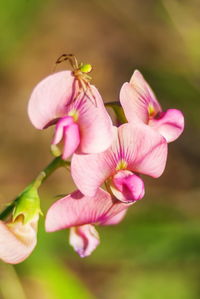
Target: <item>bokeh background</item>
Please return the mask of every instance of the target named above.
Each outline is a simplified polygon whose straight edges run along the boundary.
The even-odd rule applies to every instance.
[[[121,85],[130,78],[134,69],[138,68],[150,83],[164,108],[178,108],[184,112],[186,123],[185,131],[178,141],[169,145],[169,155],[166,170],[162,177],[157,180],[146,178],[146,196],[129,210],[128,214],[122,223],[115,227],[98,228],[101,236],[101,245],[88,259],[80,259],[68,244],[68,233],[64,231],[48,234],[44,232],[44,218],[40,220],[37,248],[28,260],[14,267],[0,262],[0,298],[5,299],[80,299],[169,299],[200,299],[200,222],[199,218],[200,206],[200,171],[200,141],[199,137],[200,113],[200,2],[196,0],[122,0],[45,0],[7,0],[0,2],[0,32],[1,36],[0,57],[0,124],[0,160],[0,202],[2,207],[19,193],[51,159],[49,146],[52,135],[51,129],[44,131],[34,130],[27,117],[27,103],[33,87],[44,77],[50,74],[58,56],[64,53],[75,53],[79,60],[93,65],[93,82],[99,89],[105,101],[117,101]],[[56,200],[56,195],[72,191],[75,187],[70,177],[65,170],[60,169],[39,189],[44,213],[52,202]],[[67,64],[62,64],[58,69],[68,68]]]

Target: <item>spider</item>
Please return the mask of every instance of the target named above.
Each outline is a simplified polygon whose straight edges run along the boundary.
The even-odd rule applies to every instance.
[[[68,60],[73,69],[72,73],[73,73],[75,80],[77,80],[79,88],[78,92],[73,100],[74,101],[76,100],[81,93],[82,91],[94,105],[97,106],[96,99],[93,93],[91,88],[90,83],[92,79],[88,74],[89,73],[92,71],[92,66],[89,64],[78,63],[77,59],[76,59],[75,55],[71,54],[61,54],[63,55],[59,56],[55,63],[56,63],[56,65]],[[88,93],[89,91],[90,95]]]

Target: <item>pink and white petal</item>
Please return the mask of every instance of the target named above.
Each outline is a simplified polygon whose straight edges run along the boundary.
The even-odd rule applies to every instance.
[[[80,137],[79,128],[77,124],[78,123],[74,123],[68,126],[69,127],[64,128],[64,147],[62,156],[63,160],[65,160],[69,158],[76,150],[78,147],[80,143]]]
[[[81,139],[79,150],[80,153],[98,153],[104,151],[111,145],[113,136],[113,128],[111,119],[104,106],[103,101],[97,89],[93,86],[91,86],[92,93],[95,98],[95,105],[91,100],[86,97],[82,100],[81,95],[73,105],[77,107],[76,109],[78,112],[78,123],[80,131]]]
[[[24,225],[20,219],[13,223],[7,223],[7,224],[0,220],[0,257],[4,262],[12,264],[16,264],[21,262],[25,260],[31,253],[35,247],[37,242],[37,231],[38,215],[33,220]]]
[[[127,209],[125,209],[117,214],[111,218],[110,218],[107,220],[101,223],[101,225],[105,226],[108,225],[115,225],[121,222],[125,216],[127,212],[128,208],[127,206]]]
[[[167,143],[164,137],[163,137],[155,130],[149,126],[143,124],[137,125],[129,124],[125,124],[119,127],[119,142],[121,145],[121,155],[123,159],[127,162],[127,169],[137,173],[145,174],[154,177],[159,177],[163,172],[165,168],[167,156]]]
[[[70,230],[69,241],[70,244],[79,255],[82,258],[90,255],[96,248],[99,245],[100,241],[99,235],[93,225],[88,224],[86,225],[76,227],[72,227]]]
[[[152,128],[157,130],[167,141],[167,142],[171,142],[175,140],[180,136],[184,129],[184,117],[181,111],[176,109],[168,109],[168,110],[159,114],[159,116],[151,120],[150,120],[149,124]]]
[[[113,152],[112,146],[107,150],[98,154],[74,154],[72,158],[71,165],[71,171],[72,177],[76,185],[80,191],[84,194],[88,196],[94,196],[97,190],[110,175],[114,172],[118,162],[118,157],[115,157],[115,153]],[[117,139],[117,128],[113,126],[113,140]],[[115,144],[114,140],[113,142],[114,146]]]
[[[127,83],[124,83],[120,91],[120,102],[124,110],[125,115],[129,123],[130,122],[135,123],[142,122],[146,124],[147,124],[149,119],[148,108],[148,103],[145,97],[144,97],[139,93],[136,90],[131,84],[126,82]]]
[[[135,70],[130,80],[130,84],[134,87],[137,92],[142,95],[143,98],[145,98],[147,103],[150,104],[150,103],[152,104],[154,108],[156,113],[163,111],[158,101],[157,100],[155,95],[153,91],[147,82],[144,78],[140,71],[136,70]]]
[[[60,71],[62,72],[55,73],[49,76],[44,79],[38,84],[37,84],[32,93],[29,101],[28,108],[28,114],[31,121],[34,126],[38,129],[43,129],[51,122],[55,119],[64,116],[66,111],[66,106],[71,100],[73,96],[76,91],[76,83],[74,77],[70,71]]]
[[[116,200],[113,200],[110,194],[102,189],[98,189],[96,196],[92,197],[85,196],[78,190],[67,196],[55,202],[49,209],[46,216],[45,227],[47,232],[51,232],[71,227],[84,225],[85,224],[100,224],[105,222],[119,213],[128,207],[129,205],[120,202]]]

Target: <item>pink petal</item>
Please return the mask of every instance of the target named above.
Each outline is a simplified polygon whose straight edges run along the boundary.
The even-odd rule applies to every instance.
[[[64,129],[64,148],[62,158],[65,160],[71,156],[75,151],[78,147],[80,142],[80,137],[79,128],[77,124],[75,123],[69,126]]]
[[[40,82],[34,89],[31,95],[28,106],[28,114],[31,121],[34,126],[39,129],[43,129],[48,123],[55,119],[65,115],[66,108],[67,104],[71,101],[76,91],[76,83],[74,77],[70,71],[60,71],[62,72],[55,73],[47,77]]]
[[[180,111],[176,109],[169,109],[165,112],[163,112],[158,115],[159,116],[155,118],[151,120],[150,119],[149,125],[158,131],[167,141],[167,142],[171,142],[175,140],[180,136],[183,131],[184,127],[184,117],[181,111]]]
[[[21,262],[25,260],[31,253],[35,247],[37,242],[37,231],[38,215],[33,220],[28,223],[24,225],[21,220],[18,220],[13,223],[7,224],[0,220],[0,257],[4,262],[12,264],[16,264]]]
[[[88,224],[86,225],[76,227],[72,227],[70,230],[69,242],[70,244],[79,255],[82,258],[90,255],[96,248],[99,244],[100,242],[98,233],[94,227],[93,225]]]
[[[96,195],[92,197],[85,196],[78,190],[67,196],[55,202],[50,208],[47,213],[45,225],[46,231],[50,232],[76,226],[80,226],[86,224],[100,224],[100,225],[104,223],[116,215],[129,207],[130,205],[122,203],[118,201],[112,199],[110,194],[101,189],[98,189]]]
[[[54,138],[52,142],[52,144],[56,144],[60,143],[63,137],[64,133],[64,128],[74,123],[74,121],[73,117],[69,116],[64,116],[66,117],[61,118],[57,123],[56,125]]]
[[[127,170],[120,170],[113,176],[111,185],[110,186],[112,192],[114,196],[118,199],[123,202],[133,202],[140,199],[144,196],[145,191],[144,190],[144,184],[141,178],[138,176]]]
[[[135,89],[131,84],[126,82],[127,83],[124,83],[120,91],[120,102],[124,110],[125,115],[129,123],[130,122],[135,122],[135,123],[139,122],[143,122],[147,124],[149,119],[148,108],[148,102],[146,102],[146,99],[141,96]]]
[[[138,125],[125,124],[119,128],[119,137],[120,143],[123,149],[122,154],[123,159],[128,163],[127,169],[137,173],[145,174],[154,177],[159,177],[163,172],[165,168],[167,156],[167,144],[165,139],[160,134],[150,127],[144,124]]]
[[[155,95],[153,91],[147,82],[142,75],[138,70],[135,70],[130,80],[130,83],[147,101],[153,105],[156,113],[163,111],[158,101],[157,100]]]
[[[122,221],[127,212],[128,208],[120,212],[111,218],[110,218],[102,223],[100,224],[103,225],[115,225]]]
[[[54,138],[52,142],[52,144],[56,144],[60,143],[63,138],[64,140],[64,146],[63,153],[62,157],[64,160],[71,156],[76,150],[78,147],[80,143],[80,136],[78,124],[74,122],[74,121],[73,117],[69,116],[64,116],[66,117],[61,118],[56,125]]]
[[[103,151],[107,149],[111,145],[113,136],[113,130],[112,123],[111,119],[104,106],[103,101],[97,89],[93,86],[91,86],[91,90],[93,95],[95,99],[96,104],[92,103],[86,96],[83,101],[79,100],[73,104],[75,108],[78,112],[78,118],[77,122],[79,126],[81,138],[79,149],[79,152],[86,153],[98,153]]]

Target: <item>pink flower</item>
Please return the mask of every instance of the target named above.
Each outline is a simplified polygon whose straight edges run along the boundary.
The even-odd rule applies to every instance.
[[[53,124],[56,124],[55,135],[52,144],[57,144],[62,141],[64,142],[63,159],[66,159],[75,152],[88,153],[98,153],[107,149],[110,145],[112,141],[112,122],[105,108],[101,97],[96,88],[92,84],[87,93],[79,90],[78,82],[70,71],[62,71],[47,77],[38,84],[33,91],[29,101],[28,110],[29,117],[33,125],[38,129],[44,129]],[[92,96],[95,96],[95,104],[88,98]]]
[[[0,220],[0,257],[4,262],[12,264],[16,264],[21,262],[25,260],[31,253],[35,247],[37,242],[37,228],[38,220],[39,216],[37,214],[33,219],[26,224],[23,223],[23,216],[20,216],[13,222],[6,223]]]
[[[151,128],[142,124],[137,125],[129,124],[125,124],[115,129],[115,138],[110,148],[103,152],[98,154],[90,154],[86,155],[80,154],[74,154],[72,160],[71,169],[71,173],[75,183],[81,192],[87,196],[94,196],[99,187],[104,183],[106,184],[107,190],[119,200],[123,202],[133,202],[144,197],[144,183],[138,174],[145,174],[156,178],[160,176],[164,170],[167,156],[167,144],[165,139],[159,134]]]
[[[169,109],[162,113],[162,109],[155,96],[152,90],[141,74],[137,69],[133,74],[129,83],[128,82],[124,83],[121,89],[120,94],[120,101],[125,113],[127,120],[134,123],[142,122],[150,126],[161,134],[168,141],[166,142],[171,142],[177,139],[183,131],[184,127],[184,118],[182,112],[176,109]]]
[[[67,196],[55,202],[50,208],[47,213],[45,226],[47,232],[51,232],[63,229],[70,228],[70,233],[69,238],[70,244],[81,257],[85,257],[91,254],[94,249],[98,246],[100,241],[98,233],[95,229],[94,225],[113,225],[119,223],[123,218],[127,209],[130,205],[122,203],[113,199],[109,193],[101,189],[98,189],[95,196],[91,197],[85,196],[78,190]]]

